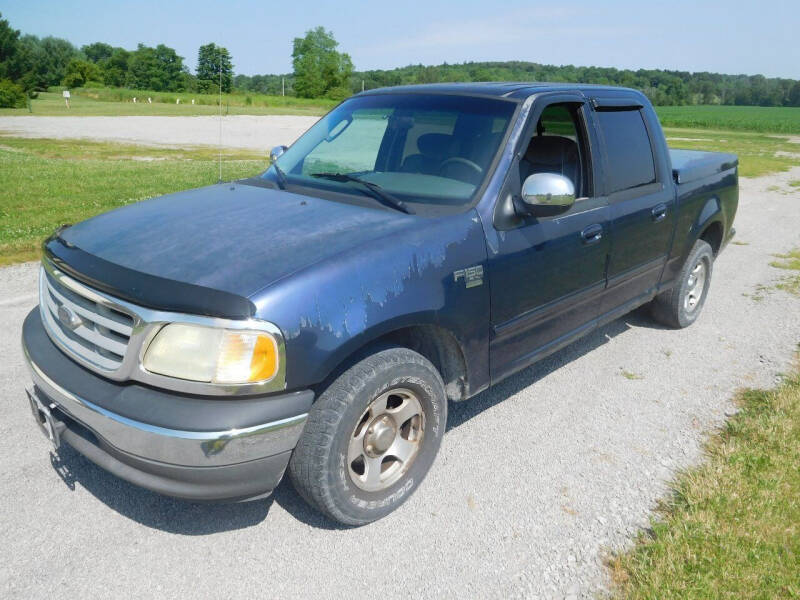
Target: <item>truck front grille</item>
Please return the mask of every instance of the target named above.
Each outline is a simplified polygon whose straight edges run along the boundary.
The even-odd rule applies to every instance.
[[[103,371],[115,371],[121,366],[127,350],[133,330],[134,318],[120,307],[116,309],[106,300],[85,287],[57,271],[52,275],[42,268],[40,275],[40,309],[47,332],[64,351]]]

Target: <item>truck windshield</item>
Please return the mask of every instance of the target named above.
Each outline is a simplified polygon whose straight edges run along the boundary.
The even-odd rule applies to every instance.
[[[469,204],[487,175],[514,113],[516,103],[499,99],[429,94],[390,94],[355,97],[344,102],[320,120],[291,146],[277,161],[281,174],[273,166],[264,173],[264,178],[283,184],[316,190],[344,193],[367,199],[375,196],[366,187],[353,180],[357,178],[400,200],[412,209],[424,205],[460,207]]]

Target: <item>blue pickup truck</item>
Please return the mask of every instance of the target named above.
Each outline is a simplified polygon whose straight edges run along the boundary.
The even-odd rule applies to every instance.
[[[669,150],[653,108],[640,92],[620,88],[538,83],[490,83],[411,86],[367,91],[342,102],[289,147],[273,148],[271,166],[261,176],[139,202],[57,230],[45,243],[40,278],[40,304],[24,320],[23,345],[33,381],[27,395],[36,422],[55,445],[66,443],[115,476],[157,492],[194,501],[259,499],[272,491],[287,471],[301,496],[330,518],[348,525],[366,524],[393,511],[414,492],[432,465],[446,430],[448,403],[464,401],[609,321],[647,303],[655,320],[672,327],[687,327],[699,316],[708,293],[714,260],[732,236],[738,200],[737,156],[727,154]]]

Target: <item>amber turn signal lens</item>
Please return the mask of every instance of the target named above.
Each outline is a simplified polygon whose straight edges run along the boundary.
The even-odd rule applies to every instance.
[[[278,367],[278,356],[276,343],[272,337],[267,335],[259,335],[254,346],[251,360],[249,381],[258,381],[270,379],[277,373]]]

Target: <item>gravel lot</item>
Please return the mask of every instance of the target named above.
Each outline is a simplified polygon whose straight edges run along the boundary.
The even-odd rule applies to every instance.
[[[176,146],[219,145],[219,118],[210,116],[176,117],[127,116],[121,117],[55,117],[15,116],[11,117],[0,117],[0,132],[8,135],[37,138],[71,138],[121,142],[161,146]],[[303,132],[317,121],[319,117],[295,116],[254,116],[232,115],[223,117],[223,146],[266,151],[276,145],[283,144],[290,145]]]
[[[787,180],[800,178],[800,171],[743,182],[736,239],[747,245],[730,245],[718,260],[706,308],[696,325],[681,331],[663,330],[639,312],[620,319],[467,403],[451,406],[449,429],[435,466],[417,493],[396,514],[361,529],[339,529],[307,508],[286,481],[268,501],[234,505],[193,505],[155,495],[113,478],[66,447],[55,456],[32,422],[23,391],[28,381],[18,340],[23,316],[36,304],[36,264],[0,268],[0,398],[5,408],[0,427],[0,538],[0,596],[10,598],[152,596],[317,598],[338,597],[587,597],[604,588],[603,554],[627,545],[634,531],[643,526],[673,471],[700,460],[699,442],[732,411],[731,394],[742,385],[770,385],[789,364],[800,337],[800,300],[778,290],[756,290],[775,283],[783,272],[768,266],[772,254],[800,245],[800,192],[791,192]],[[209,143],[189,136],[207,118],[193,117],[148,142]],[[110,133],[106,139],[137,140],[134,121],[159,118],[124,117],[124,133]],[[244,145],[258,141],[258,148],[290,139],[263,141],[259,134],[247,130]],[[107,119],[85,118],[94,134]],[[266,124],[263,131],[278,134],[278,126]],[[269,117],[279,123],[303,117]],[[250,117],[231,117],[229,121],[247,123]]]

